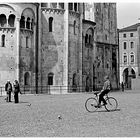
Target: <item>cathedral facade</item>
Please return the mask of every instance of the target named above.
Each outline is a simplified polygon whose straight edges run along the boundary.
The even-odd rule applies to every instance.
[[[24,87],[25,91],[40,93],[61,93],[85,91],[90,91],[100,89],[103,84],[103,77],[108,74],[111,80],[113,88],[118,88],[118,47],[117,30],[116,7],[116,3],[94,3],[90,4],[86,3],[5,3],[0,4],[0,33],[1,37],[0,44],[1,42],[0,61],[0,85],[3,86],[7,80],[14,81],[15,79],[19,80],[21,87]]]

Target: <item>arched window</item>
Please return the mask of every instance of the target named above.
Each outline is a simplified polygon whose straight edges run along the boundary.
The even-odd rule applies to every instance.
[[[0,17],[0,26],[3,27],[5,26],[7,22],[6,17],[4,14],[1,14]]]
[[[89,44],[91,44],[91,35],[89,35]]]
[[[76,34],[76,21],[74,19],[74,34]]]
[[[20,28],[25,28],[25,17],[23,16],[21,16],[20,23]]]
[[[12,14],[9,16],[8,23],[10,27],[14,27],[15,17],[16,16]]]
[[[123,58],[124,64],[128,63],[127,62],[127,56],[125,52]]]
[[[54,74],[53,73],[49,73],[48,76],[48,85],[53,85],[53,78]]]
[[[134,61],[134,54],[135,53],[131,52],[130,57],[130,61],[133,65]]]
[[[88,43],[88,34],[86,34],[85,39],[85,44]]]
[[[52,32],[53,22],[53,17],[50,17],[49,20],[49,32]]]
[[[24,85],[30,85],[30,77],[29,72],[26,72],[24,75]]]
[[[26,23],[26,28],[29,29],[30,29],[30,18],[28,16]]]
[[[5,35],[2,35],[1,42],[2,43],[1,46],[4,47],[5,47]]]

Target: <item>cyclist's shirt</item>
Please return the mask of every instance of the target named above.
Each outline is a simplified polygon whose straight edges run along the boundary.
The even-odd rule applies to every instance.
[[[106,81],[105,82],[103,88],[103,90],[111,90],[111,84],[109,80],[108,80]]]

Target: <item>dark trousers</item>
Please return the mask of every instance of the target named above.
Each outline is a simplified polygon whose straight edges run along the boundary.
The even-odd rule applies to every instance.
[[[14,97],[15,103],[19,103],[19,99],[17,91],[14,95]]]
[[[11,102],[11,91],[7,91],[7,102]]]
[[[99,103],[100,105],[102,100],[105,105],[106,103],[106,102],[104,98],[104,95],[109,93],[110,90],[104,90],[104,92],[103,90],[99,96]]]

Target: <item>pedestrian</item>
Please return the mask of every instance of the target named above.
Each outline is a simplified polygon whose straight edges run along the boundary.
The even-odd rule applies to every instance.
[[[18,95],[20,91],[20,87],[18,82],[19,81],[15,80],[13,85],[14,89],[14,97],[15,103],[19,103],[19,99]]]
[[[121,86],[121,88],[124,93],[124,83],[122,81]]]
[[[12,89],[12,85],[8,79],[7,82],[5,85],[5,90],[7,94],[6,102],[7,100],[7,102],[11,102],[11,95]]]

